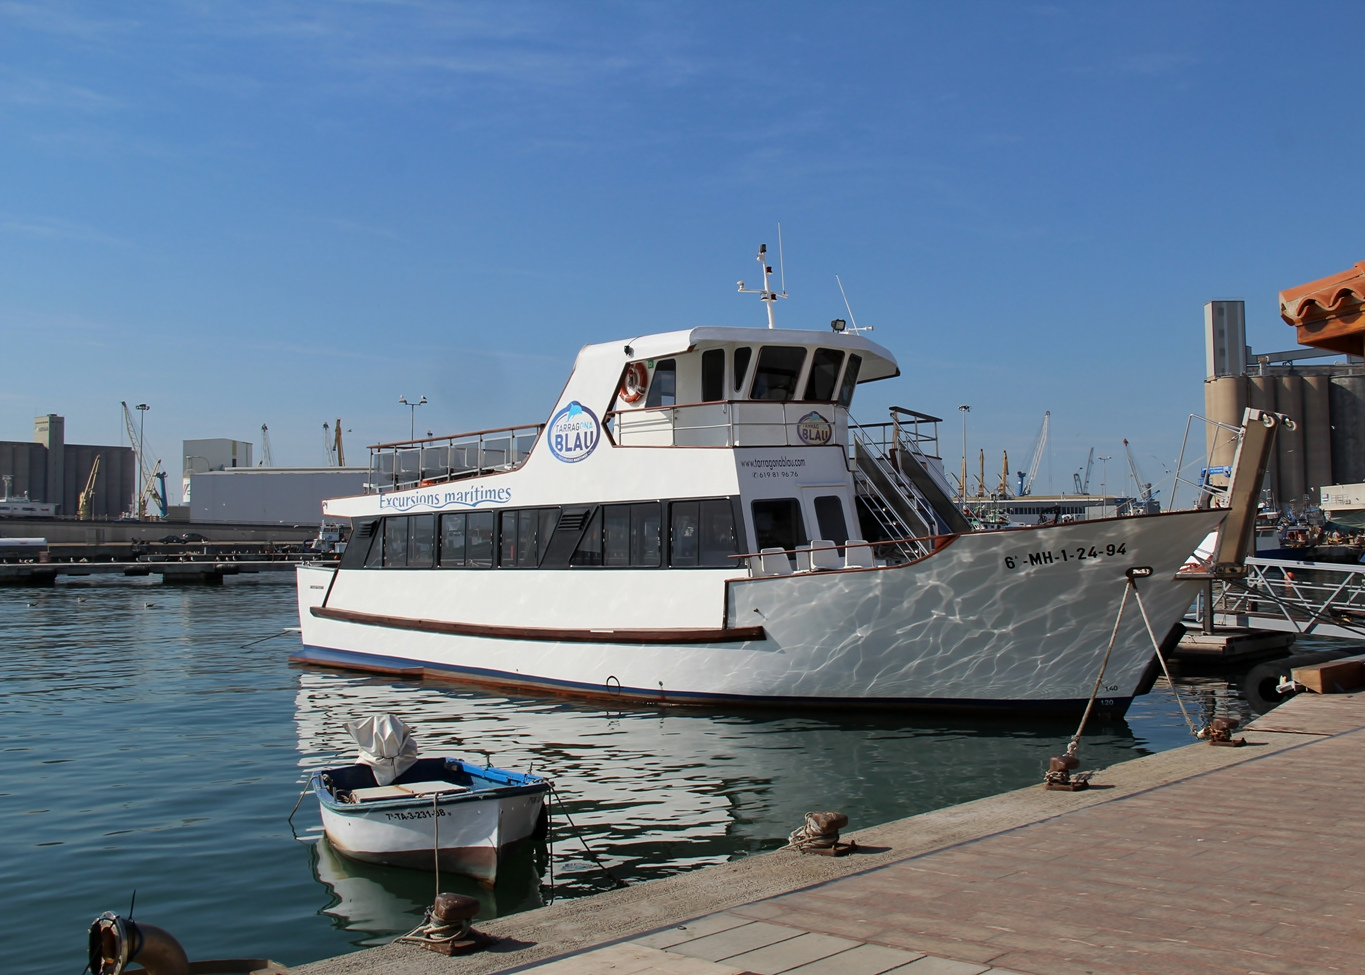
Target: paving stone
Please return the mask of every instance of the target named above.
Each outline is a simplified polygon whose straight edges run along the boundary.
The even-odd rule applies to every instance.
[[[926,956],[900,968],[894,969],[886,975],[979,975],[989,970],[989,966],[961,962],[934,956]]]
[[[731,966],[680,955],[631,943],[613,945],[545,963],[525,970],[541,975],[665,975],[741,975],[743,970]]]
[[[685,955],[716,961],[793,938],[803,934],[800,930],[763,921],[754,921],[715,934],[677,944],[671,950]]]
[[[634,939],[632,943],[661,949],[734,928],[750,922],[750,918],[728,913],[720,913],[696,919],[640,938]]]
[[[775,975],[848,950],[858,946],[859,942],[818,933],[806,933],[794,938],[741,954],[726,957],[726,963],[760,975]]]
[[[906,951],[875,944],[862,944],[854,948],[788,971],[783,975],[881,975],[923,957],[923,953]]]

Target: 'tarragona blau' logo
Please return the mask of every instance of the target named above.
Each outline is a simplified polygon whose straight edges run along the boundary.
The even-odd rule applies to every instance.
[[[546,431],[547,441],[552,454],[559,460],[568,463],[575,463],[586,459],[594,450],[600,438],[600,423],[591,410],[576,401],[572,401],[553,417]]]
[[[813,411],[799,418],[796,424],[797,433],[802,442],[809,445],[826,445],[831,441],[833,433],[832,423],[817,412]]]

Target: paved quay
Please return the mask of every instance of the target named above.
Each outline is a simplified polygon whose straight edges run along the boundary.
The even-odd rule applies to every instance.
[[[655,972],[677,975],[883,975],[1011,975],[1182,975],[1186,973],[1318,973],[1365,970],[1365,696],[1301,694],[1247,727],[1242,749],[1197,744],[1105,768],[1086,793],[1049,792],[1037,786],[847,834],[859,843],[860,853],[837,859],[778,851],[477,925],[500,940],[490,951],[454,960],[401,944],[379,947],[291,969],[292,975],[475,975],[516,970],[548,975]]]

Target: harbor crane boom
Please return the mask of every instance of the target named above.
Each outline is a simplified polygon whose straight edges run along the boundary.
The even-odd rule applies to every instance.
[[[322,426],[324,437],[324,448],[327,459],[327,466],[336,466],[336,461],[334,447],[334,442],[330,424],[325,421]]]
[[[265,467],[273,467],[273,460],[270,440],[268,434],[268,426],[263,423],[261,427],[262,439],[262,449],[263,457],[261,465]]]
[[[1094,453],[1094,446],[1089,450],[1089,455],[1085,469],[1084,481],[1078,472],[1073,474],[1073,478],[1077,494],[1083,496],[1088,495],[1092,469],[1093,469]]]
[[[334,431],[335,437],[335,443],[336,467],[345,467],[344,451],[342,433],[342,427],[341,418],[337,418]]]
[[[1029,468],[1027,472],[1017,472],[1019,479],[1019,488],[1018,495],[1022,497],[1030,494],[1047,442],[1050,422],[1050,411],[1045,411]]]
[[[1136,486],[1137,503],[1144,504],[1150,501],[1152,497],[1152,484],[1143,480],[1134,455],[1126,437],[1123,441],[1128,463]]]
[[[78,499],[78,520],[89,520],[91,516],[93,498],[102,455],[97,453],[95,457],[85,486]]]

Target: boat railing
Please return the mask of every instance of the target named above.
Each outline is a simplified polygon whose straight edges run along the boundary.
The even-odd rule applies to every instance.
[[[622,446],[720,447],[848,445],[848,411],[832,402],[743,400],[684,404],[611,411],[604,418],[604,424],[615,445]]]
[[[401,490],[516,469],[524,464],[545,424],[541,423],[478,431],[374,445],[370,446],[369,476],[365,488],[367,493]]]
[[[935,535],[872,541],[853,538],[841,543],[828,540],[815,540],[792,549],[769,547],[760,551],[729,556],[734,559],[743,561],[750,577],[757,578],[848,569],[879,568],[901,564],[928,556],[945,544],[952,537]],[[904,558],[906,552],[915,552],[914,559]]]
[[[890,409],[891,421],[874,424],[851,423],[849,428],[861,436],[867,444],[876,446],[885,454],[897,449],[906,449],[935,460],[941,460],[938,450],[938,424],[944,422],[941,418],[894,405]]]

